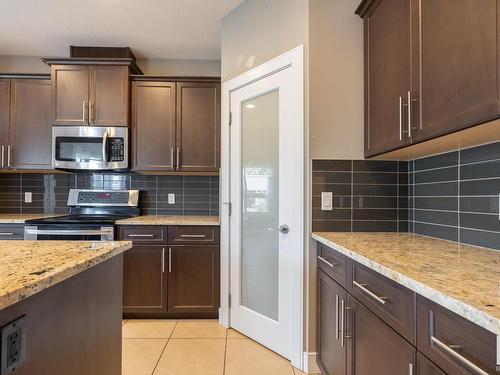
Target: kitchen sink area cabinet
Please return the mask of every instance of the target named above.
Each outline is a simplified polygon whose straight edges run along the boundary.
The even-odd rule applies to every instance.
[[[185,226],[161,225],[119,225],[118,230],[118,239],[133,241],[133,248],[124,254],[124,272],[123,313],[125,317],[136,318],[186,317],[203,318],[216,318],[218,314],[220,294],[219,247],[218,227],[193,225]],[[187,242],[181,245],[176,240],[182,237]],[[211,238],[208,233],[216,233],[216,237]]]
[[[52,169],[51,150],[51,136],[50,109],[51,99],[50,78],[45,75],[14,75],[10,77],[0,78],[0,169],[16,169],[47,170]]]
[[[51,66],[52,86],[52,125],[81,125],[104,126],[128,126],[129,121],[129,68],[125,66],[98,65],[92,66],[83,64],[61,65],[55,64]]]
[[[500,0],[441,1],[427,0],[363,0],[355,12],[364,19],[365,73],[365,157],[371,157],[481,124],[500,117],[498,35],[500,14],[497,10],[500,4]],[[487,137],[478,133],[477,137]]]

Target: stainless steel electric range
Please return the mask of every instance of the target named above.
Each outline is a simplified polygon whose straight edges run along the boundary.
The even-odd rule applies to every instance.
[[[36,219],[26,221],[24,237],[25,240],[68,240],[111,241],[115,239],[115,224],[117,220],[133,217],[139,215],[138,201],[139,195],[139,190],[101,190],[71,189],[68,197],[69,215]]]

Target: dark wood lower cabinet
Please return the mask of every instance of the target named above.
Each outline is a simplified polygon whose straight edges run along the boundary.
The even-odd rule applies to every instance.
[[[323,373],[331,375],[345,375],[347,358],[346,353],[346,346],[342,344],[341,340],[339,315],[342,301],[346,302],[347,296],[347,292],[334,281],[323,271],[318,270],[317,289],[318,296],[317,323],[317,328],[318,332],[317,339],[317,362]]]
[[[219,306],[219,285],[220,281],[219,272],[219,246],[206,246],[194,245],[192,246],[171,246],[169,249],[168,306],[168,311],[183,313],[196,312],[217,313]]]
[[[347,314],[349,318],[348,323],[347,335],[351,337],[347,340],[349,347],[349,354],[351,357],[347,362],[353,367],[349,374],[356,375],[401,375],[412,374],[411,369],[415,368],[415,358],[416,352],[415,348],[364,306],[351,296],[349,304],[351,310]]]
[[[424,356],[418,352],[417,357],[417,375],[446,375],[442,370],[430,361]]]
[[[124,256],[123,285],[123,313],[160,313],[166,311],[167,290],[167,280],[164,267],[165,261],[165,248],[160,246],[142,245],[136,245],[126,252]]]

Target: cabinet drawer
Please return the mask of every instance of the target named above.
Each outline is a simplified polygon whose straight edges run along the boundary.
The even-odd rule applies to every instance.
[[[415,343],[415,293],[380,274],[358,263],[351,261],[349,266],[348,283],[348,289],[350,293],[371,310],[390,326],[411,343]]]
[[[482,328],[454,313],[418,295],[417,300],[417,324],[418,328],[417,337],[417,345],[418,349],[448,374],[465,374],[469,375],[488,374],[495,374],[496,360],[496,335]]]
[[[219,244],[219,226],[171,226],[169,234],[169,244],[177,244],[175,245],[184,244]]]
[[[417,375],[446,375],[445,373],[434,364],[426,358],[426,357],[419,353],[417,353]]]
[[[326,273],[332,278],[345,288],[346,287],[347,273],[347,258],[342,254],[318,242],[317,251],[317,263],[318,267]]]
[[[0,240],[23,240],[24,238],[24,225],[22,224],[16,225],[18,224],[2,224],[4,225],[0,225]]]
[[[120,226],[118,230],[118,239],[123,240],[133,241],[134,243],[155,244],[167,244],[167,226]]]

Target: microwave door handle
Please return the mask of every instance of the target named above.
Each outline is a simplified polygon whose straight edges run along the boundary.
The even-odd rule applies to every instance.
[[[107,163],[108,159],[107,154],[107,149],[108,133],[109,132],[105,131],[102,142],[102,154],[103,162],[106,163]]]

